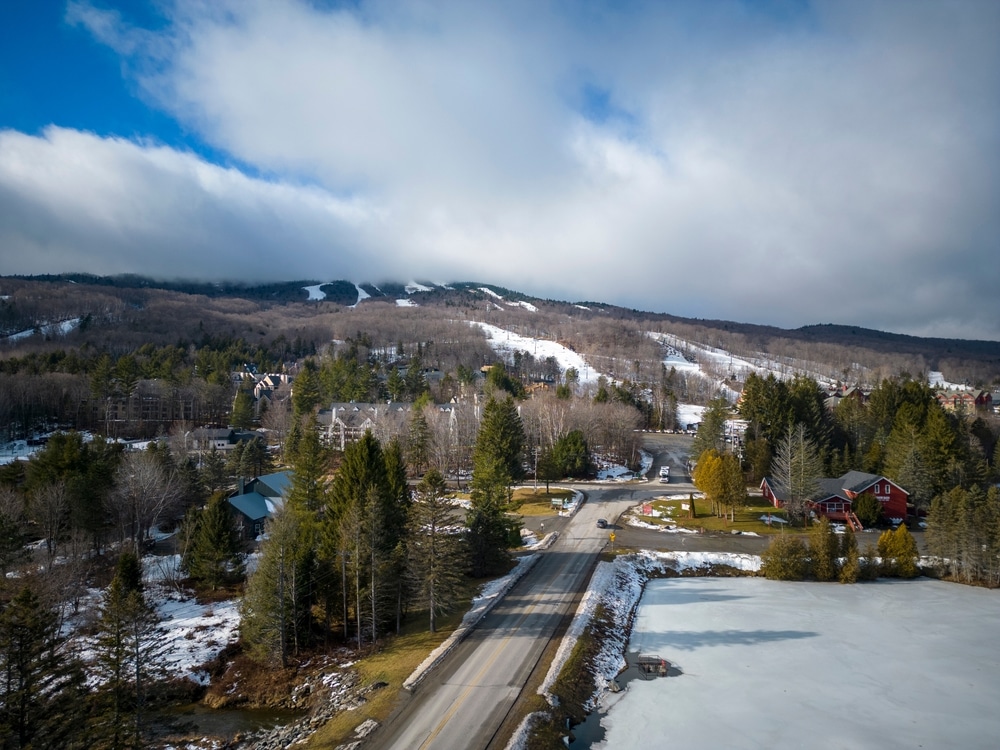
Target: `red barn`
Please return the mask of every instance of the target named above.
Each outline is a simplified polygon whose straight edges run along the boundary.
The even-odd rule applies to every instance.
[[[866,492],[873,494],[882,504],[884,518],[902,521],[907,517],[908,492],[884,476],[855,471],[851,471],[838,478],[824,478],[819,480],[819,492],[809,503],[810,509],[818,515],[824,516],[832,520],[845,522],[860,530],[861,525],[851,511],[851,505],[854,499]],[[784,488],[772,478],[766,476],[761,485],[762,495],[776,507],[783,507]]]

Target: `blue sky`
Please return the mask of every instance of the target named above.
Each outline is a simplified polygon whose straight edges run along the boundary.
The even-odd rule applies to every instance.
[[[135,272],[170,278],[409,280],[478,280],[558,299],[589,299],[681,315],[790,326],[833,322],[922,335],[1000,340],[1000,188],[1000,4],[978,0],[633,2],[364,0],[350,3],[248,0],[42,1],[0,6],[0,273]]]

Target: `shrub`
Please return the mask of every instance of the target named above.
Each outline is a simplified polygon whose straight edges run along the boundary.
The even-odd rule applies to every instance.
[[[852,510],[864,527],[869,528],[875,526],[881,522],[883,510],[881,502],[871,493],[861,493],[852,503]]]
[[[804,580],[809,574],[811,569],[809,554],[806,544],[799,537],[790,535],[780,535],[774,537],[768,549],[763,552],[761,557],[762,561],[761,570],[765,577],[771,580]]]

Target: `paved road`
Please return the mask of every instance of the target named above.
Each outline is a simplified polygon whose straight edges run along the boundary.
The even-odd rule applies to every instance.
[[[610,487],[594,494],[572,519],[567,518],[559,540],[542,556],[538,563],[452,654],[418,686],[391,722],[373,735],[366,747],[379,748],[422,749],[485,748],[494,737],[563,616],[567,613],[577,591],[585,584],[598,552],[608,540],[608,531],[596,528],[598,517],[614,518],[636,501],[630,487]]]

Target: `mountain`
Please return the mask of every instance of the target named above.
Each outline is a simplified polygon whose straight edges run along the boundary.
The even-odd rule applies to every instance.
[[[363,334],[375,348],[434,342],[443,364],[461,359],[453,350],[474,346],[468,339],[482,336],[467,324],[475,320],[523,335],[557,341],[593,360],[595,367],[614,377],[630,377],[663,361],[664,340],[682,352],[719,350],[731,358],[766,359],[792,371],[802,371],[849,383],[878,382],[882,377],[940,371],[948,381],[983,386],[1000,383],[1000,342],[912,337],[853,326],[812,325],[792,330],[730,321],[694,319],[618,307],[599,302],[543,300],[486,282],[367,282],[304,280],[264,284],[162,280],[135,275],[106,277],[81,274],[28,277],[0,277],[0,336],[8,342],[0,357],[46,352],[81,346],[116,352],[149,344],[198,344],[211,337],[236,337],[263,347],[279,339],[298,342],[298,351],[315,351],[334,340],[359,339]],[[719,361],[719,377],[735,376]],[[673,338],[653,339],[650,332]]]

